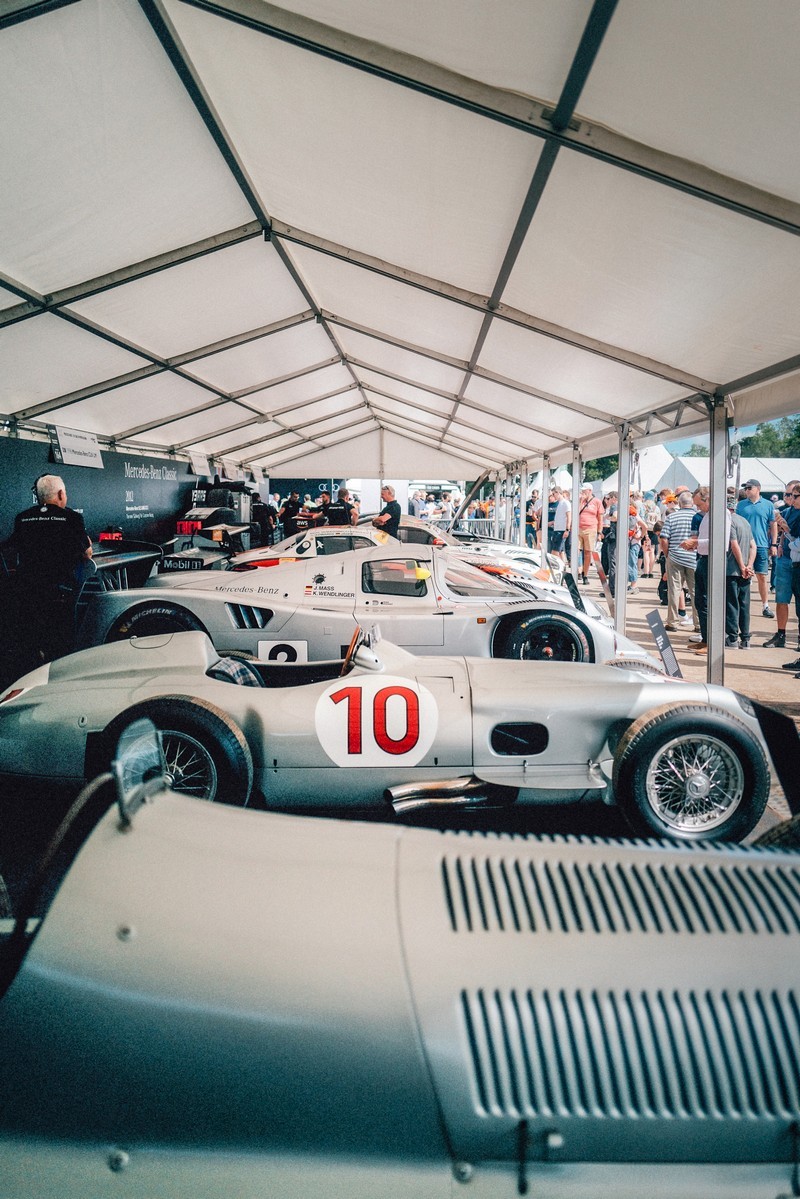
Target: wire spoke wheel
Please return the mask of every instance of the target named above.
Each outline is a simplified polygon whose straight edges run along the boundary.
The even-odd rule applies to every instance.
[[[174,790],[203,800],[214,800],[218,790],[218,774],[212,758],[199,741],[185,733],[166,729],[162,734],[168,780]]]
[[[185,695],[164,695],[142,701],[119,713],[103,731],[99,754],[101,762],[110,763],[114,758],[120,736],[135,721],[142,718],[150,719],[161,734],[168,780],[173,790],[193,798],[238,806],[246,806],[252,789],[254,776],[252,756],[244,733],[229,715],[205,700]]]
[[[741,803],[744,793],[744,774],[740,761],[727,745],[714,737],[689,735],[671,738],[656,755],[647,770],[645,785],[649,801],[658,817],[668,826],[678,831],[710,830],[725,822]]]
[[[766,806],[770,783],[768,764],[756,729],[729,710],[711,705],[691,702],[655,708],[639,716],[622,735],[614,753],[613,780],[614,794],[634,832],[644,836],[667,836],[690,841],[718,840],[739,841],[756,826]]]

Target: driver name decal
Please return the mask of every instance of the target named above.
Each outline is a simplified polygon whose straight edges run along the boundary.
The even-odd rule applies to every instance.
[[[438,710],[433,694],[415,680],[381,676],[366,678],[359,677],[342,679],[327,688],[318,701],[315,710],[315,728],[322,748],[336,765],[354,767],[373,767],[393,764],[411,766],[420,762],[433,746],[438,724]]]

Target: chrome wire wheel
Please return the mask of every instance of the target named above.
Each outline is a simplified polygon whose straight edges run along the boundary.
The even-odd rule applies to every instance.
[[[647,800],[659,820],[670,829],[682,833],[710,831],[724,824],[738,808],[744,796],[745,776],[739,756],[724,742],[710,735],[685,734],[673,737],[656,752],[646,771],[645,786]]]
[[[212,801],[216,798],[218,787],[218,775],[213,759],[201,743],[187,733],[168,730],[164,730],[162,736],[168,783],[175,791],[200,799]]]

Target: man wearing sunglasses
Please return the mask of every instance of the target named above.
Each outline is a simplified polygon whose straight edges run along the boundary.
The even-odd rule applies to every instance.
[[[797,649],[800,650],[800,562],[792,561],[792,541],[800,537],[800,480],[791,480],[787,485],[784,495],[785,505],[777,517],[778,531],[778,553],[775,578],[777,633],[765,645],[784,648],[790,601],[794,598],[799,624]],[[786,669],[800,670],[800,660],[785,665]]]
[[[737,514],[744,517],[751,526],[756,547],[754,570],[762,606],[762,615],[773,619],[775,614],[768,605],[768,576],[771,559],[777,554],[777,531],[776,514],[772,502],[761,496],[761,485],[758,480],[750,479],[744,485],[746,498],[737,505]]]

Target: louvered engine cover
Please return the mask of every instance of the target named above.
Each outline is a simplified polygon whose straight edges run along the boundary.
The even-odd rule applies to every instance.
[[[444,834],[433,862],[430,845],[408,837],[401,848],[400,915],[407,962],[428,1061],[455,1157],[470,1161],[513,1159],[523,1142],[528,1161],[617,1161],[750,1162],[791,1159],[791,1123],[800,1113],[800,1006],[797,987],[800,920],[800,872],[790,855],[729,849],[696,849],[640,843]]]

